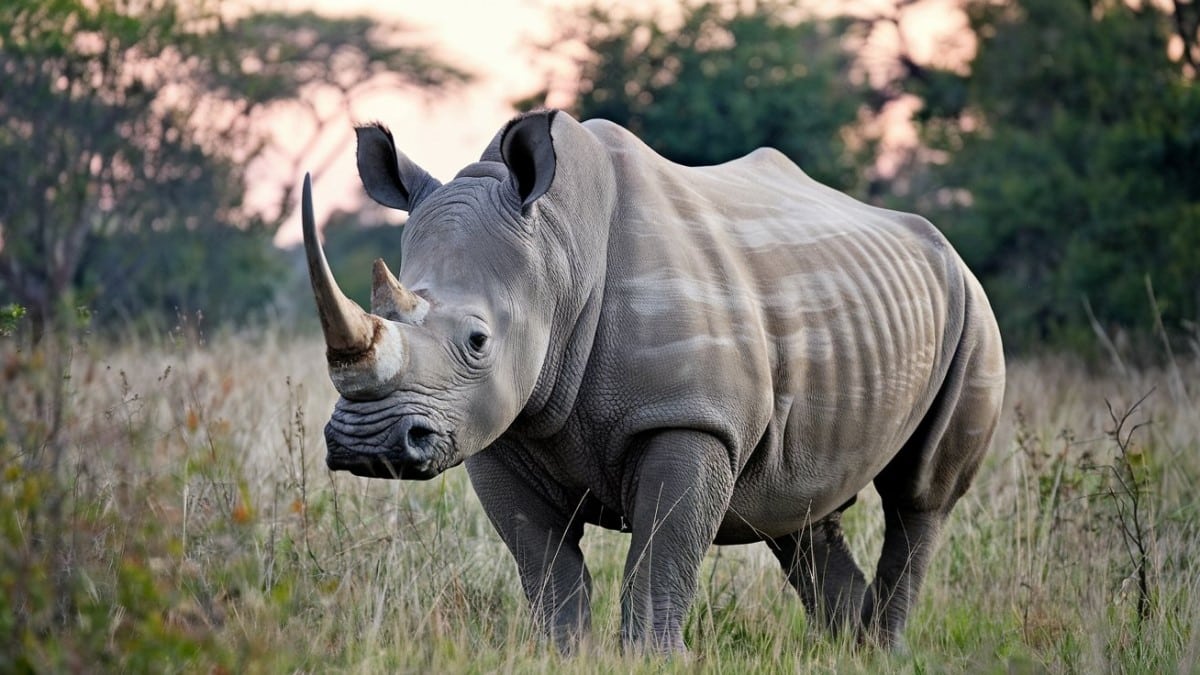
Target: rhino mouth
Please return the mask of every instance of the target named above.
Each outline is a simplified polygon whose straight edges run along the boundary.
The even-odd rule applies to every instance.
[[[401,453],[392,451],[374,452],[363,452],[343,449],[337,450],[330,448],[326,459],[327,467],[333,471],[347,471],[356,476],[368,478],[406,480],[428,480],[440,474],[445,470],[430,460],[414,463]]]
[[[359,477],[411,480],[429,480],[457,463],[452,436],[426,416],[412,414],[388,417],[384,420],[379,419],[378,413],[364,415],[340,404],[324,430],[327,449],[326,464],[331,471],[347,471]]]

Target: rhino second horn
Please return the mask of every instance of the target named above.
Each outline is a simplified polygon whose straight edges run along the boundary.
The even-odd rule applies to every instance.
[[[428,309],[427,301],[403,287],[390,270],[382,258],[375,260],[373,268],[373,282],[371,300],[371,313],[379,316],[393,317],[402,322],[420,325]]]
[[[307,173],[304,178],[302,198],[302,230],[310,279],[331,363],[335,356],[339,361],[365,354],[373,345],[377,319],[370,316],[342,292],[331,272],[317,234],[313,209],[311,189],[311,178]]]

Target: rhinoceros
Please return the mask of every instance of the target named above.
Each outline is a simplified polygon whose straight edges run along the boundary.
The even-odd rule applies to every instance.
[[[940,232],[922,217],[868,206],[813,180],[778,151],[766,148],[718,166],[686,167],[667,161],[625,129],[605,120],[578,121],[560,110],[519,115],[504,126],[480,157],[443,185],[396,149],[392,134],[381,123],[357,127],[357,166],[367,194],[385,206],[408,212],[398,277],[376,260],[369,314],[339,291],[317,237],[308,176],[303,187],[303,237],[333,384],[340,395],[325,430],[328,468],[376,478],[429,479],[462,462],[490,522],[512,554],[537,627],[565,651],[590,632],[591,579],[579,544],[587,524],[631,533],[621,598],[621,645],[633,651],[686,651],[682,631],[697,585],[698,570],[709,546],[766,542],[816,623],[865,643],[897,647],[945,518],[975,475],[993,435],[1005,387],[1005,364],[997,324],[981,286]],[[886,533],[873,579],[868,586],[843,537],[840,516],[872,481],[881,499]]]

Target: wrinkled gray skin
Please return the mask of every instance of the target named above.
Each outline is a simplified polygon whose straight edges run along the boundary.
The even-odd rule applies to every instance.
[[[833,631],[852,630],[862,641],[897,647],[944,520],[973,477],[993,434],[1006,381],[1000,335],[981,287],[940,233],[921,217],[870,207],[815,182],[778,152],[764,149],[718,167],[686,168],[666,161],[625,130],[605,121],[578,122],[562,112],[546,111],[516,118],[476,162],[443,186],[396,151],[389,133],[379,125],[359,128],[358,167],[368,194],[385,205],[409,211],[399,282],[378,262],[371,315],[341,296],[328,273],[309,217],[306,235],[334,382],[342,394],[326,430],[329,467],[370,476],[427,479],[463,461],[488,516],[515,558],[536,622],[565,650],[589,631],[591,582],[579,544],[586,523],[632,532],[622,596],[622,638],[627,649],[679,651],[701,559],[710,545],[766,542],[812,615]],[[881,495],[886,527],[882,553],[870,585],[853,560],[840,530],[840,514],[871,481]]]

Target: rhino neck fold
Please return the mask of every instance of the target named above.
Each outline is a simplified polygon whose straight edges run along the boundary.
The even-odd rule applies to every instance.
[[[563,428],[574,409],[577,396],[588,368],[588,363],[595,341],[603,298],[603,280],[595,286],[573,321],[563,321],[561,333],[556,323],[555,333],[564,337],[553,338],[533,391],[521,413],[512,426],[524,435],[533,438],[544,438],[552,436]]]
[[[537,201],[533,234],[540,239],[539,250],[557,252],[545,257],[543,279],[557,280],[548,300],[553,303],[549,346],[533,390],[513,427],[520,433],[537,438],[548,437],[562,429],[572,412],[591,357],[599,324],[607,274],[611,226],[618,213],[618,195],[615,169],[607,149],[591,131],[564,114],[554,120],[552,131],[559,151],[554,182],[549,191]]]

